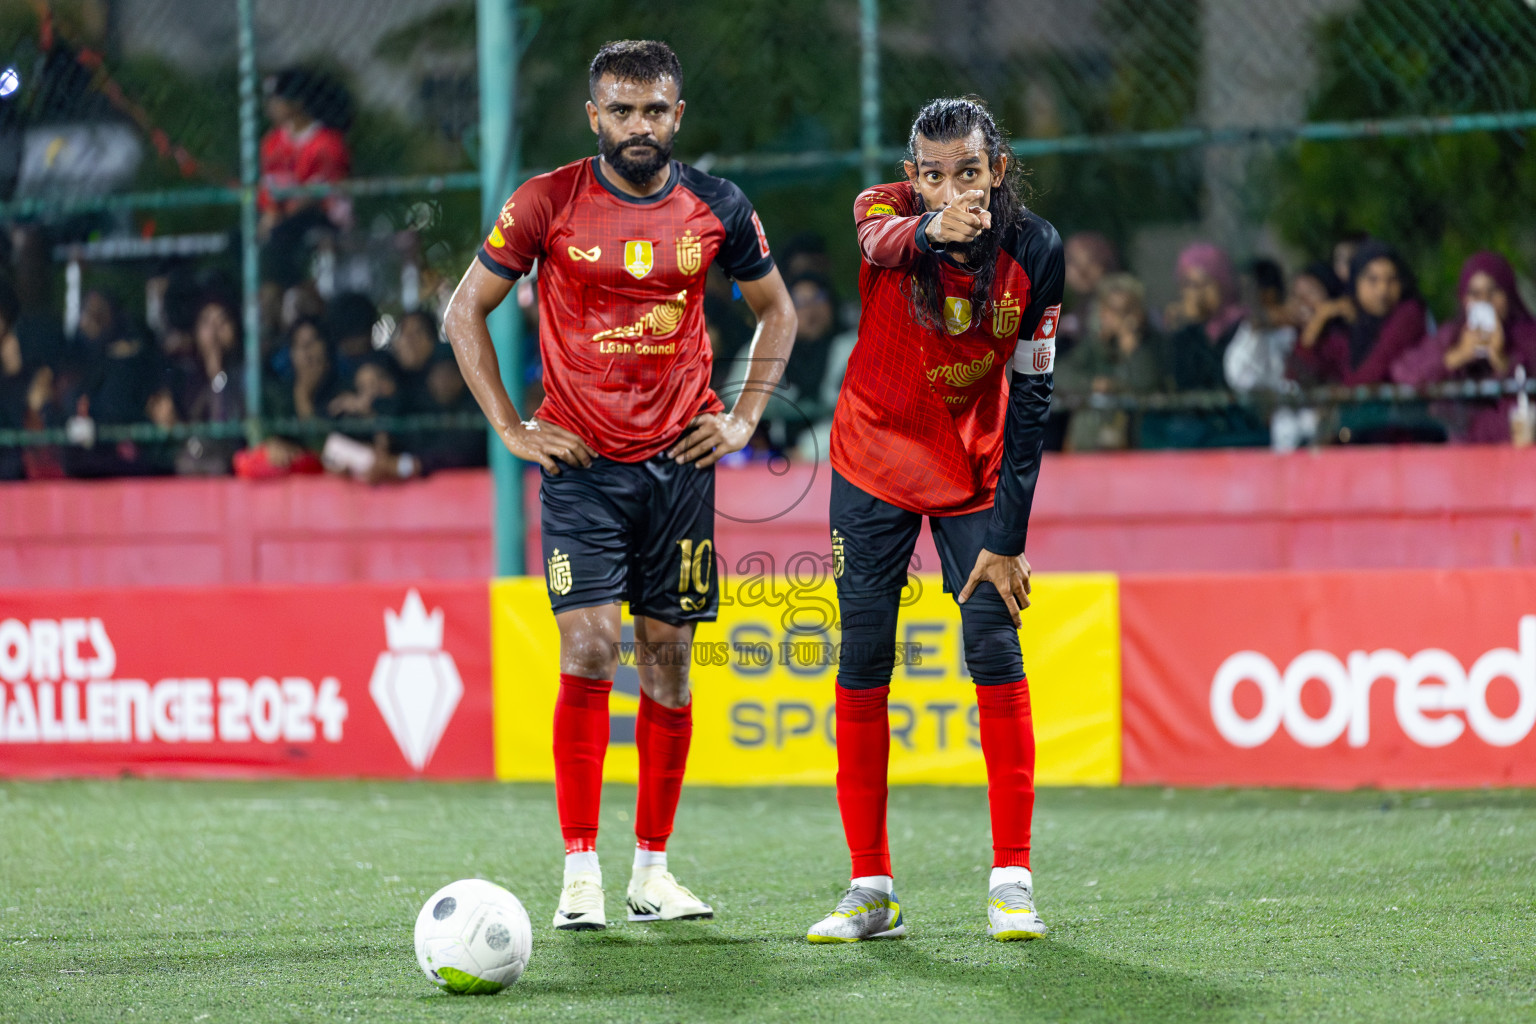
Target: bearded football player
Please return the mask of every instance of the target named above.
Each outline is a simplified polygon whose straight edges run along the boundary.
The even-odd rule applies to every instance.
[[[790,350],[796,326],[794,309],[751,204],[736,186],[670,159],[684,112],[681,65],[665,43],[625,40],[604,45],[590,66],[587,114],[600,154],[533,178],[513,192],[445,313],[445,329],[478,403],[512,454],[541,465],[542,539],[549,595],[560,633],[561,669],[553,728],[557,805],[566,851],[565,877],[554,927],[568,931],[606,927],[604,892],[595,846],[609,727],[608,699],[618,659],[623,600],[633,615],[641,693],[636,729],[639,769],[635,857],[627,897],[629,920],[710,919],[714,911],[667,871],[667,850],[692,735],[688,665],[695,624],[716,618],[713,536],[714,462],[749,442]],[[485,318],[538,263],[539,342],[546,397],[534,416],[524,420],[503,385]],[[729,413],[710,386],[712,356],[703,316],[706,271],[715,262],[734,279],[758,320],[749,378]]]
[[[1023,206],[1019,171],[1006,138],[982,102],[970,98],[936,100],[921,110],[910,133],[906,181],[870,188],[857,197],[854,212],[863,260],[860,281],[863,315],[833,421],[830,526],[843,641],[836,691],[837,796],[852,860],[852,882],[834,912],[808,930],[812,942],[848,942],[905,935],[904,913],[895,893],[887,839],[888,695],[894,664],[898,606],[922,518],[929,517],[946,589],[960,602],[965,660],[976,687],[981,744],[987,771],[994,862],[986,898],[990,935],[1000,940],[1038,938],[1047,930],[1035,910],[1029,860],[1035,740],[1019,640],[1020,610],[1028,606],[1030,569],[1023,555],[1052,387],[1055,330],[1063,291],[1062,244],[1053,226]]]

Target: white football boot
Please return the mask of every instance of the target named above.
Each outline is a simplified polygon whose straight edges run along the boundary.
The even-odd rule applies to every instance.
[[[604,894],[599,874],[583,872],[568,876],[561,892],[558,908],[553,920],[555,929],[571,931],[598,930],[607,928]]]
[[[1031,886],[1020,882],[1008,882],[994,887],[989,892],[988,903],[989,935],[998,941],[1030,940],[1044,937],[1047,931],[1046,926],[1037,913],[1033,902]]]
[[[713,909],[676,880],[674,876],[662,866],[635,868],[627,892],[628,920],[633,922],[713,919]]]
[[[833,912],[808,930],[807,937],[811,943],[847,943],[873,939],[889,939],[900,938],[906,934],[901,907],[895,893],[864,886],[849,886]]]

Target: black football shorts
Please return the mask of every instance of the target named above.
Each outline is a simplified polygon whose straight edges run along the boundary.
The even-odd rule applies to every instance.
[[[715,620],[718,606],[714,544],[715,467],[702,469],[659,455],[641,463],[625,463],[598,456],[587,469],[562,465],[559,475],[541,469],[542,542],[547,587],[555,613],[625,600],[632,613],[672,624]]]

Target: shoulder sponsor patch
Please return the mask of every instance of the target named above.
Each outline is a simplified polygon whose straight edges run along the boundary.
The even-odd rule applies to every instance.
[[[1033,336],[1034,341],[1049,340],[1054,341],[1060,316],[1061,306],[1057,304],[1046,308]]]
[[[896,210],[890,205],[883,203],[876,203],[868,208],[866,212],[866,216],[886,215],[891,216],[896,215]]]
[[[751,220],[756,232],[760,251],[760,256],[766,258],[770,256],[770,247],[763,228],[757,213],[754,211],[751,215]]]

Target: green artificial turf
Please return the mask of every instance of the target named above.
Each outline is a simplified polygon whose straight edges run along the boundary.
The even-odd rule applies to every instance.
[[[550,928],[562,866],[551,787],[481,784],[122,781],[0,784],[0,1021],[353,1021],[1160,1020],[1536,1020],[1536,793],[1525,791],[1416,794],[1047,789],[1038,797],[1035,864],[1039,908],[1053,931],[1045,942],[998,944],[985,938],[986,799],[981,789],[901,788],[891,794],[891,837],[910,938],[896,942],[812,947],[803,930],[831,908],[847,875],[833,794],[823,789],[687,790],[671,852],[673,872],[718,908],[716,922],[612,926],[606,933],[558,934]],[[534,922],[533,959],[522,982],[498,996],[456,997],[436,992],[415,966],[410,930],[421,902],[446,881],[480,874],[521,895]],[[601,839],[612,920],[622,919],[633,789],[609,787]]]

